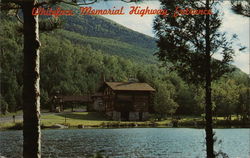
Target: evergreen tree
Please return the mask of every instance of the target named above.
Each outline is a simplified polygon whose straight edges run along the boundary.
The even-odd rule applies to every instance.
[[[58,27],[59,23],[58,20],[48,21],[47,19],[39,23],[38,15],[31,14],[34,8],[43,7],[49,7],[62,3],[73,5],[84,5],[91,4],[97,2],[97,0],[2,0],[0,3],[1,11],[6,11],[15,15],[18,19],[23,25],[22,32],[23,30],[23,52],[24,56],[23,79],[23,158],[32,158],[41,157],[41,144],[40,139],[41,135],[40,128],[40,56],[39,49],[41,44],[39,38],[39,24],[42,28],[40,29],[46,31],[50,31]],[[19,16],[19,11],[23,12],[22,13],[23,21]],[[49,22],[49,24],[46,23]]]
[[[161,0],[162,9],[167,9],[171,15],[165,16],[157,16],[154,22],[154,29],[158,39],[157,43],[159,50],[156,54],[160,60],[164,62],[168,67],[172,65],[172,68],[176,69],[183,78],[187,81],[196,84],[200,84],[204,85],[205,91],[206,132],[206,138],[207,158],[215,158],[213,146],[214,142],[213,138],[212,115],[211,85],[211,82],[226,73],[232,71],[228,64],[232,61],[234,52],[231,45],[232,41],[227,39],[225,33],[218,32],[221,25],[221,20],[219,10],[216,9],[217,1],[209,0],[204,1],[194,0],[185,1],[171,0]],[[205,15],[181,15],[180,9],[187,9],[206,10],[208,11]],[[219,52],[222,55],[223,59],[219,60],[212,59],[212,55]],[[171,64],[167,63],[168,60]],[[180,8],[176,8],[177,5]],[[189,14],[192,12],[189,10]]]
[[[0,1],[1,11],[13,12],[20,21],[19,12],[21,9],[23,16],[23,35],[24,39],[23,50],[24,57],[23,78],[23,158],[32,158],[41,157],[41,145],[40,138],[41,140],[40,123],[40,59],[39,61],[40,55],[39,50],[40,46],[39,33],[39,24],[38,15],[33,15],[32,12],[33,8],[40,7],[46,5],[61,3],[74,4],[78,4],[78,2],[74,0],[70,1],[56,0],[4,0]],[[53,27],[57,27],[56,22],[55,24],[51,23],[52,25],[48,27],[47,24],[44,29],[49,30],[53,29]],[[83,4],[87,4],[85,0]],[[96,1],[94,0],[93,3]]]

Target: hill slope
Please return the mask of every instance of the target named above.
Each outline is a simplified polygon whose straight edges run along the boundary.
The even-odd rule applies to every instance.
[[[75,44],[87,45],[91,45],[91,47],[97,50],[100,50],[104,52],[109,54],[121,56],[127,58],[138,61],[150,63],[154,63],[155,59],[153,56],[157,49],[155,39],[151,37],[127,28],[108,19],[101,16],[77,15],[73,16],[66,16],[62,17],[63,23],[63,29],[62,38],[65,38],[75,42]],[[66,9],[73,9],[75,8],[67,6]]]
[[[65,29],[59,29],[46,33],[40,33],[40,39],[42,44],[40,50],[41,59],[40,70],[41,78],[40,82],[41,96],[41,108],[49,108],[51,104],[51,97],[58,92],[63,95],[79,95],[95,93],[103,81],[103,74],[107,81],[128,81],[131,77],[136,78],[142,82],[147,82],[155,88],[160,90],[164,89],[172,96],[176,96],[175,100],[180,107],[178,111],[186,112],[188,108],[190,114],[199,114],[203,111],[196,102],[196,98],[201,98],[202,94],[193,89],[192,86],[187,85],[174,73],[167,72],[164,68],[160,69],[156,64],[147,64],[146,62],[154,62],[153,55],[155,47],[153,38],[138,33],[116,24],[112,25],[112,21],[96,16],[98,22],[105,24],[105,26],[110,25],[111,29],[110,36],[106,34],[102,27],[95,29],[91,28],[93,23],[92,18],[89,22],[85,16],[85,23],[78,22],[77,17],[72,17],[72,23],[67,22],[68,18],[65,19]],[[23,66],[23,42],[22,33],[18,32],[20,27],[16,20],[0,13],[1,22],[0,25],[0,40],[1,48],[0,55],[1,70],[0,74],[1,78],[0,82],[1,88],[0,103],[3,107],[0,110],[5,111],[14,111],[22,106],[22,88],[23,82],[22,78]],[[248,76],[240,72],[229,76],[230,80],[236,80],[231,83],[239,87],[245,87],[250,84]],[[221,80],[215,87],[220,86],[226,80]],[[81,24],[86,25],[85,29],[81,28]],[[83,32],[88,29],[90,32]],[[120,29],[120,31],[115,30],[115,28]],[[129,35],[135,38],[131,39]],[[130,60],[134,58],[134,62]],[[72,24],[75,20],[75,25]],[[142,61],[143,63],[137,62]]]
[[[63,28],[67,30],[72,31],[78,33],[82,35],[95,37],[110,38],[120,41],[135,45],[135,44],[140,47],[151,49],[155,49],[156,48],[155,39],[151,37],[127,28],[117,23],[106,18],[101,16],[80,15],[76,15],[74,16],[68,16],[63,18],[65,21]]]

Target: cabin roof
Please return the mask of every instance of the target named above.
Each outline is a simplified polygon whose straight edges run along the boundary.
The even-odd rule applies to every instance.
[[[119,91],[154,91],[156,90],[149,85],[150,84],[144,83],[128,82],[105,82],[107,86],[109,86],[112,90]]]

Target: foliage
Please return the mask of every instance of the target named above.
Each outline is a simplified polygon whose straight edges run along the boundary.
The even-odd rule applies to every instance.
[[[174,115],[201,115],[204,111],[204,89],[184,82],[175,72],[169,72],[155,64],[147,64],[143,54],[139,52],[144,50],[143,45],[139,48],[137,44],[127,43],[120,41],[115,41],[100,34],[101,38],[90,35],[91,37],[67,30],[63,29],[59,29],[48,33],[42,33],[40,39],[43,44],[41,48],[41,109],[45,108],[49,109],[51,105],[51,98],[56,91],[66,95],[83,95],[96,92],[103,81],[101,76],[105,75],[106,80],[113,81],[127,81],[131,78],[136,78],[141,82],[146,82],[160,91],[155,94],[163,97],[174,102],[173,107],[167,110],[167,114],[171,114],[169,110],[173,109],[175,111]],[[1,66],[1,97],[0,97],[2,112],[21,109],[22,101],[22,88],[23,84],[22,77],[23,58],[22,49],[22,36],[16,29],[19,25],[10,18],[1,14],[1,22],[0,27],[2,31],[0,40],[1,44],[1,56],[0,60]],[[247,75],[238,70],[228,76],[232,81],[232,85],[243,88],[249,86],[249,79]],[[238,109],[234,106],[243,106],[238,102],[240,104],[232,105],[233,109]],[[220,83],[215,82],[213,87],[219,87]],[[216,105],[218,110],[222,111],[220,105]],[[127,55],[137,53],[137,57]],[[246,97],[242,97],[242,102],[246,102]],[[106,46],[101,42],[108,41]],[[98,20],[98,16],[95,16],[95,20]],[[233,110],[234,115],[237,111]],[[87,19],[84,23],[88,23]],[[115,49],[120,50],[119,53]],[[152,48],[149,52],[153,52]],[[226,79],[222,82],[227,82]],[[244,114],[241,111],[240,115]]]
[[[157,39],[157,45],[160,49],[156,54],[159,60],[163,61],[166,66],[171,69],[177,70],[180,76],[189,82],[196,83],[203,83],[205,80],[206,60],[205,49],[206,51],[205,30],[205,15],[198,15],[181,15],[175,18],[173,15],[177,4],[181,9],[186,8],[205,9],[203,3],[196,0],[188,1],[171,1],[171,2],[162,0],[161,2],[162,8],[170,10],[171,14],[166,17],[162,16],[157,16],[154,22],[154,29],[156,33]],[[211,75],[212,79],[217,79],[228,71],[232,71],[232,67],[227,64],[232,61],[234,52],[231,45],[236,36],[233,36],[231,40],[228,40],[225,33],[222,33],[218,31],[221,24],[221,19],[217,17],[221,14],[215,8],[212,15],[210,15],[210,20],[209,27],[212,28],[209,38],[211,40],[210,45],[211,50],[210,55],[211,56],[215,53],[220,53],[224,59],[220,60],[213,59],[211,62]],[[171,62],[172,64],[167,63]]]
[[[228,117],[233,114],[234,111],[236,111],[237,103],[238,102],[239,94],[238,89],[240,88],[234,83],[233,82],[235,81],[229,80],[225,81],[221,80],[215,87],[214,85],[212,86],[213,92],[212,91],[213,96],[213,100],[216,107],[215,108],[215,113],[221,116],[225,116]]]
[[[116,41],[125,42],[125,43],[134,45],[136,42],[137,46],[151,50],[156,49],[156,45],[154,41],[154,38],[148,36],[131,30],[106,18],[99,16],[83,15],[85,16],[77,15],[73,15],[75,16],[71,16],[63,17],[62,20],[64,25],[61,27],[66,30],[77,33],[81,35],[94,37],[105,38],[113,39]],[[76,7],[67,6],[63,5],[62,7],[68,9],[80,10]],[[151,53],[148,53],[148,55],[152,55],[152,51]]]
[[[242,86],[239,91],[239,95],[236,111],[236,113],[241,115],[242,116],[241,118],[243,121],[248,120],[249,120],[250,116],[250,107],[249,102],[250,104],[250,86],[246,87]]]
[[[230,41],[226,36],[226,34],[219,31],[221,24],[221,18],[219,18],[220,13],[216,6],[219,2],[210,0],[202,1],[197,0],[183,1],[174,0],[168,1],[164,0],[160,0],[163,9],[170,11],[170,15],[166,16],[158,15],[154,22],[154,29],[158,38],[157,43],[159,50],[156,54],[159,60],[164,62],[163,63],[168,67],[174,68],[185,81],[199,85],[203,85],[205,89],[205,99],[206,137],[207,157],[215,158],[214,149],[212,113],[211,82],[218,79],[225,74],[233,71],[229,64],[233,59],[234,51],[232,47],[232,41],[236,38],[234,35]],[[187,16],[185,15],[178,15],[176,18],[176,14],[181,14],[179,10],[187,8],[198,10],[205,10],[210,13],[199,15],[192,14]],[[212,58],[214,53],[219,53],[222,57],[221,61]],[[232,106],[234,103],[228,100]],[[230,97],[231,93],[226,95]],[[178,10],[177,5],[180,9]]]
[[[156,116],[160,121],[163,118],[165,118],[167,114],[173,115],[175,112],[178,106],[178,104],[171,98],[170,93],[166,87],[161,87],[157,92],[154,97],[154,107],[156,115]]]
[[[238,14],[239,14],[250,17],[250,2],[247,0],[231,0],[232,10],[233,10]]]

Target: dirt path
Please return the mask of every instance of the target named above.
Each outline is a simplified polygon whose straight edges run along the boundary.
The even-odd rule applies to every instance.
[[[0,123],[13,122],[13,116],[8,116],[6,117],[0,117]],[[22,121],[23,119],[23,115],[21,114],[15,116],[15,121]]]

